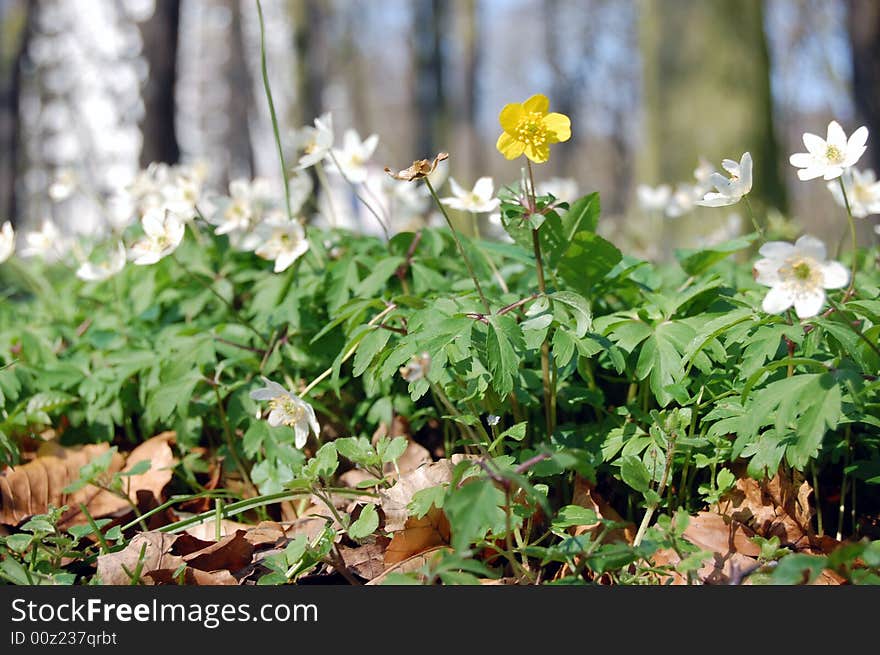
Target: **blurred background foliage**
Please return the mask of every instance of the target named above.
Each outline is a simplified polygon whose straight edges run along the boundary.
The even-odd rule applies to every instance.
[[[332,111],[338,142],[345,127],[381,137],[374,166],[398,168],[443,149],[451,152],[450,173],[468,187],[480,175],[493,175],[499,185],[519,179],[518,163],[505,161],[494,150],[499,108],[539,91],[550,95],[552,108],[572,116],[573,141],[558,149],[540,176],[574,178],[581,192],[600,190],[607,229],[621,244],[660,258],[671,245],[691,245],[731,219],[728,213],[704,209],[645,228],[636,199],[636,185],[688,182],[702,156],[716,166],[749,150],[754,156],[757,211],[794,218],[793,234],[805,229],[835,244],[841,237],[839,210],[823,186],[799,184],[787,156],[800,150],[803,131],[822,133],[832,117],[849,132],[862,123],[880,135],[880,3],[875,0],[343,0],[265,0],[270,77],[284,130],[306,124],[323,111]],[[69,231],[87,233],[101,226],[93,198],[82,195],[60,204],[50,203],[45,190],[62,173],[74,175],[99,197],[131,181],[138,169],[153,161],[207,161],[211,183],[222,189],[234,177],[277,176],[277,163],[259,71],[259,32],[255,1],[241,0],[0,0],[0,214],[22,228],[50,215]],[[880,170],[880,149],[869,142],[868,165]],[[876,238],[868,222],[862,222],[862,244]]]

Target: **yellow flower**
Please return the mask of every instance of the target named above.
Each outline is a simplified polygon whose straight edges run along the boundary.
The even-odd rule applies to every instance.
[[[523,103],[513,103],[505,105],[499,116],[499,121],[504,132],[499,136],[496,147],[507,159],[512,160],[524,154],[534,163],[545,163],[549,158],[549,144],[566,141],[571,137],[570,118],[562,113],[548,113],[549,99],[542,94],[535,94]]]

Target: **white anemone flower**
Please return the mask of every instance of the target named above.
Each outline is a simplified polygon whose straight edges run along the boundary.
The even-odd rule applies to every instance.
[[[297,220],[291,221],[279,212],[275,212],[258,227],[257,234],[261,237],[262,243],[254,249],[255,254],[261,258],[274,261],[274,272],[278,273],[287,269],[310,248],[302,226]]]
[[[677,186],[666,206],[665,211],[666,217],[675,218],[682,216],[691,212],[702,196],[701,189],[695,185],[682,183]]]
[[[313,407],[294,393],[287,390],[281,385],[262,376],[265,387],[253,391],[249,394],[252,399],[269,401],[269,413],[267,417],[268,424],[273,427],[281,425],[292,427],[295,433],[295,447],[301,449],[305,446],[310,431],[319,437],[320,429]]]
[[[871,168],[862,171],[854,167],[850,169],[850,174],[842,177],[846,191],[846,198],[849,202],[853,216],[857,218],[863,218],[869,215],[880,214],[880,183],[876,179],[875,173]],[[846,206],[844,196],[838,181],[830,181],[827,185],[837,203],[842,207]]]
[[[117,242],[116,247],[108,253],[104,259],[96,262],[88,261],[82,262],[76,272],[76,276],[85,281],[90,281],[97,282],[105,280],[115,275],[123,269],[126,261],[126,252],[123,242]]]
[[[729,178],[717,172],[711,174],[709,180],[715,188],[716,192],[709,192],[704,195],[703,199],[696,202],[697,205],[712,207],[730,206],[737,203],[747,194],[751,191],[753,179],[752,172],[753,164],[750,152],[745,152],[739,162],[728,159],[722,160],[722,166],[730,174]]]
[[[669,185],[664,184],[654,187],[644,184],[639,184],[636,190],[639,207],[646,212],[654,212],[665,211],[671,198],[672,190]]]
[[[148,265],[156,263],[176,250],[182,241],[185,229],[184,225],[174,214],[161,208],[151,208],[146,213],[141,221],[144,232],[144,237],[135,243],[129,251],[129,256],[135,265]]]
[[[335,148],[331,149],[333,166],[329,167],[330,170],[341,174],[353,184],[360,184],[366,181],[368,174],[367,163],[375,151],[378,144],[378,136],[374,133],[362,141],[356,130],[348,129],[343,136],[343,148]]]
[[[826,289],[843,288],[849,281],[849,271],[839,262],[826,260],[826,248],[823,242],[812,236],[804,235],[793,244],[785,242],[767,242],[758,251],[764,257],[755,263],[754,268],[756,281],[760,284],[771,287],[762,303],[763,310],[774,315],[783,312],[793,305],[798,317],[802,319],[816,316],[824,306],[826,298]]]
[[[40,257],[48,264],[54,263],[62,259],[67,253],[69,249],[69,242],[62,234],[52,220],[47,218],[43,221],[39,230],[26,233],[24,237],[24,245],[21,251],[22,257]]]
[[[450,185],[453,196],[441,199],[442,203],[454,209],[476,213],[483,213],[492,212],[500,206],[500,200],[494,197],[494,184],[491,177],[480,177],[474,185],[472,190],[466,190],[459,185],[454,178],[450,178]]]
[[[15,234],[11,222],[7,220],[5,221],[0,229],[0,263],[5,262],[13,253],[15,249]]]
[[[299,155],[296,169],[301,170],[313,166],[323,160],[333,146],[334,138],[332,123],[332,117],[330,113],[326,113],[314,119],[314,126],[306,126],[294,131],[292,139],[294,148]]]
[[[797,174],[800,180],[804,181],[822,177],[827,181],[840,177],[844,170],[854,165],[865,151],[868,134],[868,129],[863,126],[859,128],[848,138],[839,123],[832,121],[828,124],[826,140],[812,133],[803,133],[803,140],[808,152],[791,154],[790,164],[798,169]]]

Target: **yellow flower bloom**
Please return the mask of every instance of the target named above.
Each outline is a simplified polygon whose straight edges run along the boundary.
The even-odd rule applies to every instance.
[[[567,141],[571,137],[570,118],[562,113],[548,113],[549,99],[542,94],[535,94],[523,103],[513,103],[505,105],[499,116],[499,121],[504,131],[499,137],[495,147],[510,161],[524,154],[534,163],[545,163],[549,158],[549,146],[554,143]]]

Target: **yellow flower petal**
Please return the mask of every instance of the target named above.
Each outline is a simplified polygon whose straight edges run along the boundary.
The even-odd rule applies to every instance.
[[[512,103],[504,106],[499,116],[499,121],[503,129],[508,132],[513,132],[516,128],[524,113],[523,105],[516,103]]]
[[[543,123],[546,128],[555,138],[554,142],[563,142],[568,140],[571,136],[570,120],[569,117],[563,114],[554,112],[546,115],[543,119]]]
[[[523,107],[526,112],[538,112],[542,114],[546,114],[549,107],[549,99],[544,94],[535,94],[523,103]]]
[[[516,140],[510,135],[504,131],[499,137],[496,144],[496,147],[500,153],[510,160],[514,159],[522,155],[524,148],[524,144]]]
[[[539,164],[548,161],[550,153],[550,150],[548,145],[535,146],[531,144],[527,144],[525,147],[525,155],[533,162]]]

